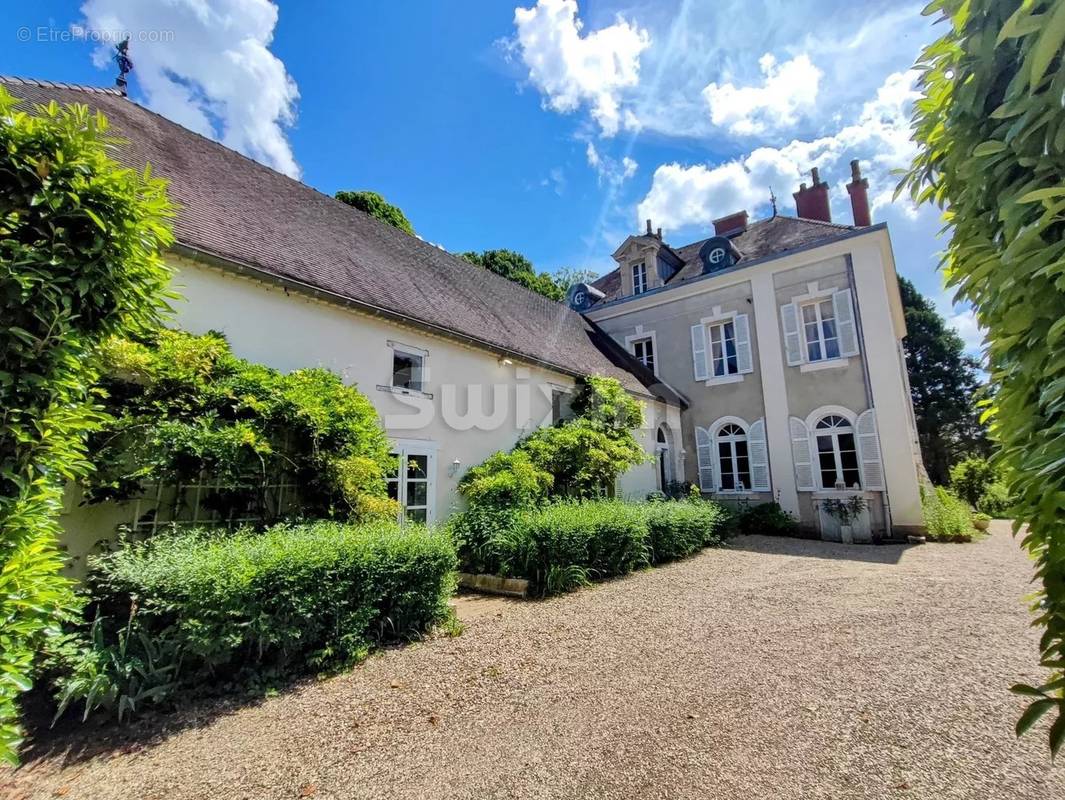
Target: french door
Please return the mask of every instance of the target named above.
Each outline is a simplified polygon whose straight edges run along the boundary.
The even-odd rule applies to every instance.
[[[396,468],[387,477],[388,493],[391,498],[397,500],[401,507],[399,521],[407,520],[418,523],[433,524],[435,515],[435,464],[436,456],[434,448],[416,444],[398,444],[391,454],[396,458]]]

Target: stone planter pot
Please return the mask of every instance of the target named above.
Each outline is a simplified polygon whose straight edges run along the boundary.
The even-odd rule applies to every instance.
[[[980,531],[987,531],[990,525],[990,520],[978,519],[973,521],[973,527]]]

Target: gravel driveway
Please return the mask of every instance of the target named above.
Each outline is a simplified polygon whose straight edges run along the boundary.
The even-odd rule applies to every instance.
[[[1013,680],[1038,681],[1036,639],[1023,601],[1032,569],[1001,523],[991,537],[974,545],[867,547],[759,537],[740,538],[733,546],[545,602],[508,604],[474,616],[461,637],[436,639],[378,655],[349,674],[300,687],[251,707],[206,705],[168,722],[170,730],[97,753],[74,752],[60,739],[14,774],[0,772],[0,792],[16,797],[121,798],[475,798],[504,797],[567,798],[1064,798],[1065,767],[1050,768],[1043,724],[1038,735],[1015,740],[1011,727],[1024,704],[1006,691]]]

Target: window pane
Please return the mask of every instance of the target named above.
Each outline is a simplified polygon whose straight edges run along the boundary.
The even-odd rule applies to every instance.
[[[840,354],[838,339],[834,338],[830,339],[826,339],[825,343],[826,357],[829,358],[838,358]]]
[[[423,506],[427,505],[427,482],[421,481],[412,481],[407,483],[407,506]]]
[[[412,479],[427,478],[427,468],[428,456],[424,455],[410,455],[407,459],[407,477]]]
[[[820,308],[821,318],[825,320],[830,320],[834,319],[834,308],[831,300],[825,300],[820,302]]]
[[[826,452],[831,453],[833,452],[833,437],[830,435],[818,435],[816,438],[818,451],[822,453]]]
[[[804,323],[816,325],[817,319],[816,307],[812,304],[802,306],[802,314]]]
[[[406,516],[409,521],[417,523],[425,523],[427,519],[427,509],[423,508],[421,509],[408,509],[406,512]]]
[[[398,494],[399,486],[398,481],[394,480],[389,480],[387,483],[387,494],[390,499],[398,501],[399,497],[399,492]]]
[[[736,457],[746,459],[748,455],[748,449],[746,440],[740,440],[735,443]]]
[[[821,469],[821,486],[825,489],[830,489],[834,488],[836,477],[834,466],[832,469]]]
[[[860,486],[860,475],[858,469],[843,469],[843,478],[847,488],[852,488],[856,486]]]
[[[393,362],[393,373],[392,386],[399,388],[421,390],[421,357],[405,353],[394,351]]]
[[[830,450],[828,451],[821,451],[818,455],[819,466],[822,471],[831,471],[833,475],[833,478],[829,485],[835,482],[835,457],[833,452]]]
[[[745,467],[741,467],[739,474],[739,483],[741,483],[744,489],[751,489],[751,479],[749,471]]]

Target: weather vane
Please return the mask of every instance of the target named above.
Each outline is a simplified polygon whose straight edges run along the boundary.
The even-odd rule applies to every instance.
[[[129,40],[128,36],[116,45],[114,59],[118,66],[120,73],[116,81],[116,85],[125,95],[127,86],[127,81],[126,76],[134,67],[132,60],[128,57]]]

